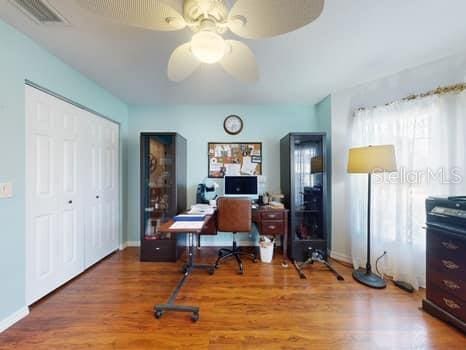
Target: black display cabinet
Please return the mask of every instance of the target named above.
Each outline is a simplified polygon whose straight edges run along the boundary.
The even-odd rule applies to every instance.
[[[176,261],[178,257],[177,236],[170,234],[159,233],[160,224],[186,209],[187,148],[185,139],[177,133],[141,133],[140,138],[141,195],[140,232],[141,245],[140,252],[140,261]]]
[[[290,133],[281,139],[280,161],[281,165],[281,189],[284,196],[285,206],[290,210],[288,250],[290,259],[299,262],[306,261],[312,249],[317,249],[322,252],[323,257],[327,260],[330,244],[327,224],[328,220],[327,213],[328,198],[326,164],[327,160],[326,151],[326,133]]]

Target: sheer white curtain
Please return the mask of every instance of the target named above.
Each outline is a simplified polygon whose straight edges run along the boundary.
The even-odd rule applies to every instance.
[[[352,147],[372,145],[395,144],[398,172],[393,174],[373,175],[372,210],[371,220],[372,256],[372,265],[375,269],[376,258],[387,252],[386,257],[379,262],[379,270],[385,274],[410,283],[416,288],[425,286],[425,200],[427,196],[444,195],[466,195],[465,172],[466,158],[465,154],[466,118],[466,93],[459,94],[437,95],[409,101],[402,101],[385,106],[356,112],[353,122],[352,135]],[[364,267],[366,259],[367,176],[349,175],[350,191],[350,208],[352,247],[352,256],[355,267]]]

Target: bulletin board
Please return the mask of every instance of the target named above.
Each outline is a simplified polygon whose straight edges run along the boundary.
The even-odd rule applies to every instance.
[[[262,143],[258,142],[259,143],[208,143],[208,174],[209,178],[222,178],[226,175],[230,176],[251,175],[262,175]]]

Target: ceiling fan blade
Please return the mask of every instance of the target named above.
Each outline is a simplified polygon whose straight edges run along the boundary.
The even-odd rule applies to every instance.
[[[174,50],[170,58],[168,65],[168,75],[169,79],[175,82],[179,82],[185,79],[191,75],[200,65],[200,61],[196,59],[193,55],[191,51],[191,43],[185,43]]]
[[[231,9],[228,19],[228,25],[231,31],[242,37],[254,39],[259,38],[271,37],[293,31],[310,23],[320,16],[324,7],[324,0],[253,0],[237,0]]]
[[[225,71],[235,78],[244,82],[250,82],[248,83],[256,82],[259,78],[259,72],[255,56],[248,46],[241,42],[233,40],[227,40],[226,42],[232,49],[225,55],[220,62]]]
[[[83,8],[95,14],[109,18],[121,23],[146,29],[161,31],[173,31],[182,29],[187,26],[181,13],[181,2],[178,0],[141,0],[137,1],[121,0],[77,0],[78,4]]]

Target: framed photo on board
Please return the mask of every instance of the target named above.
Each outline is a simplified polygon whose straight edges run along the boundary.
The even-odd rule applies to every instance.
[[[227,175],[229,176],[252,175],[262,175],[262,142],[236,143],[216,143],[212,142],[208,144],[208,174],[209,178],[222,178]]]

